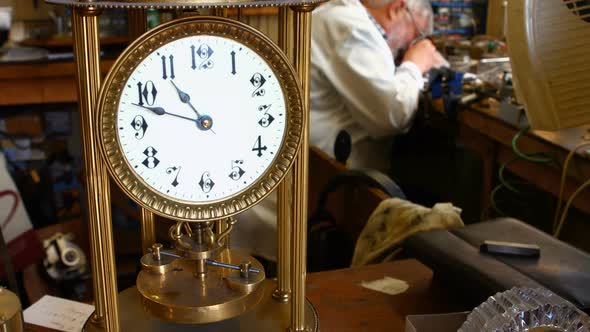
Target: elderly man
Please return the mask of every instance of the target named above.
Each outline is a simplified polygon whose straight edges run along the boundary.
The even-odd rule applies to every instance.
[[[312,20],[311,117],[310,129],[311,133],[310,142],[328,153],[332,154],[335,139],[338,132],[344,129],[352,136],[352,145],[351,167],[363,166],[385,170],[389,154],[381,151],[390,144],[379,142],[380,138],[404,132],[411,124],[418,100],[418,94],[423,85],[422,74],[441,62],[442,58],[428,39],[412,44],[420,35],[432,29],[432,12],[428,0],[366,0],[362,3],[357,0],[333,0],[315,10]],[[276,260],[276,196],[273,194],[260,204],[238,216],[245,221],[234,230],[233,245],[270,260]],[[397,68],[393,59],[397,55],[402,61]]]
[[[387,171],[389,165],[390,136],[403,133],[410,128],[418,103],[418,95],[424,83],[422,74],[445,61],[429,40],[415,41],[420,37],[432,31],[432,10],[429,0],[333,0],[315,11],[312,21],[311,114],[311,144],[332,155],[337,134],[343,129],[350,135],[352,142],[351,167],[369,167]]]

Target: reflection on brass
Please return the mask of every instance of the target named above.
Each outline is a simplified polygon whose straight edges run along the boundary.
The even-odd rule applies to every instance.
[[[263,294],[263,288],[259,287],[266,277],[261,264],[253,258],[239,252],[224,249],[229,260],[223,263],[239,265],[242,261],[250,261],[253,268],[259,269],[260,273],[249,273],[248,278],[241,277],[240,271],[213,266],[207,266],[203,278],[196,278],[197,266],[194,261],[186,259],[176,259],[170,264],[172,268],[163,274],[154,273],[144,269],[140,273],[137,280],[137,287],[143,299],[143,303],[146,310],[165,320],[181,323],[203,323],[214,322],[238,316],[250,310],[258,304]]]
[[[309,80],[311,36],[311,11],[316,6],[299,6],[291,8],[294,12],[294,44],[298,46],[293,55],[293,60],[302,85],[304,110],[303,122],[302,147],[297,156],[293,169],[293,182],[292,243],[292,261],[291,265],[292,285],[292,302],[290,331],[305,331],[305,296],[307,233],[308,167],[309,126],[310,88]]]
[[[216,17],[197,16],[178,19],[158,26],[132,43],[117,60],[106,79],[97,104],[101,147],[109,169],[115,181],[127,195],[143,207],[157,214],[177,220],[192,221],[206,221],[229,217],[250,207],[265,198],[280,182],[293,162],[301,141],[302,104],[301,89],[297,81],[296,75],[283,53],[267,36],[244,24],[231,19]],[[123,154],[117,135],[117,114],[119,100],[125,83],[137,65],[155,49],[163,44],[191,35],[211,35],[234,39],[255,51],[269,64],[278,79],[284,94],[286,106],[286,122],[285,135],[273,161],[264,174],[247,188],[234,196],[211,202],[197,203],[175,199],[159,193],[144,182],[136,173]]]
[[[100,86],[98,23],[97,11],[89,7],[85,8],[74,8],[72,15],[72,22],[78,93],[78,103],[80,118],[82,150],[83,153],[87,214],[91,247],[91,260],[95,305],[96,309],[92,319],[99,325],[104,325],[108,331],[119,331],[118,318],[117,285],[112,228],[109,179],[106,168],[99,152],[99,144],[95,130],[97,126],[94,106]]]

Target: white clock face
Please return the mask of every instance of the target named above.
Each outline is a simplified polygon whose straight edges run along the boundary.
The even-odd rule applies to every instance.
[[[286,124],[285,100],[279,81],[270,67],[258,54],[242,44],[231,39],[214,36],[192,36],[175,40],[158,48],[143,60],[130,75],[121,94],[117,116],[117,133],[123,154],[131,167],[144,182],[158,192],[175,199],[193,203],[211,202],[229,197],[243,191],[263,175],[276,156],[284,136]]]

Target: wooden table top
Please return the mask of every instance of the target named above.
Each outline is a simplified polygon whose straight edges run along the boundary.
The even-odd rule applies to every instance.
[[[401,260],[358,268],[310,273],[307,277],[307,291],[308,297],[317,309],[320,319],[320,331],[325,332],[353,332],[375,332],[386,331],[390,332],[405,331],[405,315],[416,314],[439,313],[461,311],[466,310],[457,303],[455,298],[442,287],[433,283],[431,270],[416,260]],[[406,281],[410,287],[406,292],[396,295],[390,295],[364,288],[359,285],[361,281],[370,281],[382,278],[386,276]],[[28,330],[36,332],[53,332],[54,330],[31,325],[27,325]]]
[[[590,123],[576,127],[561,129],[556,131],[532,130],[527,135],[535,137],[553,145],[554,146],[569,151],[573,149],[585,138],[590,138]],[[513,127],[516,131],[520,129],[516,125],[504,120],[500,112],[500,105],[498,101],[488,98],[483,102],[472,105],[466,110],[482,114],[494,120],[500,121],[506,125]],[[590,159],[590,154],[586,153],[584,149],[581,149],[577,154]]]
[[[325,332],[344,332],[348,331],[369,332],[393,332],[405,330],[405,316],[415,314],[442,313],[461,311],[465,310],[452,294],[447,292],[443,287],[432,282],[433,272],[415,259],[395,261],[352,269],[319,272],[309,274],[307,281],[307,291],[308,297],[318,310],[320,321],[320,331]],[[386,276],[406,281],[410,287],[406,292],[396,295],[390,295],[365,288],[360,286],[361,281],[370,281],[382,278]]]

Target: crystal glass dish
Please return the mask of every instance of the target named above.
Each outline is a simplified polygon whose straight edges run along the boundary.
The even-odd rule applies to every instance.
[[[458,332],[577,332],[590,332],[590,317],[578,309],[571,303],[548,290],[540,288],[535,289],[525,288],[514,288],[504,292],[496,294],[476,308],[468,315],[467,319]]]

